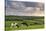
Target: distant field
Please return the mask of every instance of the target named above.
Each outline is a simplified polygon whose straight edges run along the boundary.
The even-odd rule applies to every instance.
[[[44,17],[42,16],[43,17],[36,16],[38,17],[34,16],[6,16],[5,21],[5,29],[6,31],[13,30],[19,30],[32,29],[40,29],[44,28]],[[11,23],[18,23],[19,27],[20,28],[17,27],[16,29],[15,27],[11,28],[10,29]],[[26,23],[28,26],[25,25],[21,26],[22,24],[20,23]]]

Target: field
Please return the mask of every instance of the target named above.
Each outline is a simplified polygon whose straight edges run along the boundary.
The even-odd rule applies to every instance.
[[[5,29],[6,31],[9,31],[9,30],[42,29],[44,28],[44,16],[5,16]],[[17,24],[19,27],[16,26],[16,27],[13,27],[11,28],[11,23],[19,23]],[[24,25],[23,24],[24,24]],[[16,28],[17,27],[17,28]]]

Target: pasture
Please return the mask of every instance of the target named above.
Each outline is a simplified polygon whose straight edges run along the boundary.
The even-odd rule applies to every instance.
[[[9,30],[43,29],[44,28],[44,17],[43,16],[42,17],[36,16],[36,17],[35,16],[7,16],[5,17],[5,29],[6,31],[9,31]],[[11,23],[19,23],[17,24],[19,27],[15,26],[15,27],[10,28],[11,27]],[[16,27],[17,27],[17,28]]]

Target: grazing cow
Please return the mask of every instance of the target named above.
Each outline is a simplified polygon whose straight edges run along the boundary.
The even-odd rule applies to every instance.
[[[11,28],[16,26],[18,24],[16,23],[11,23]]]

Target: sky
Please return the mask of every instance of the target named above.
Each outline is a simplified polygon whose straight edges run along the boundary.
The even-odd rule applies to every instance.
[[[40,2],[44,3],[44,0],[9,0],[12,1],[27,1],[36,2]]]
[[[19,16],[44,16],[44,12],[43,12],[44,10],[39,10],[39,8],[34,8],[34,7],[26,7],[25,4],[21,3],[21,2],[14,2],[15,0],[14,1],[12,0],[13,2],[11,2],[11,0],[7,0],[10,1],[10,2],[8,2],[6,3],[6,15],[19,15]],[[31,0],[30,4],[32,2],[31,6],[33,4],[33,2],[41,2],[41,0]],[[41,4],[35,4],[33,6],[35,5],[37,7],[37,6],[43,6]],[[30,5],[29,2],[28,2],[28,5]],[[23,0],[23,1],[26,1],[26,0]],[[27,1],[30,1],[30,0],[27,0]],[[19,0],[16,0],[19,1]],[[22,1],[22,0],[21,0]],[[43,2],[42,3],[43,3]],[[8,3],[8,4],[7,3]],[[27,3],[26,4],[27,4]],[[21,5],[21,6],[20,6]]]

